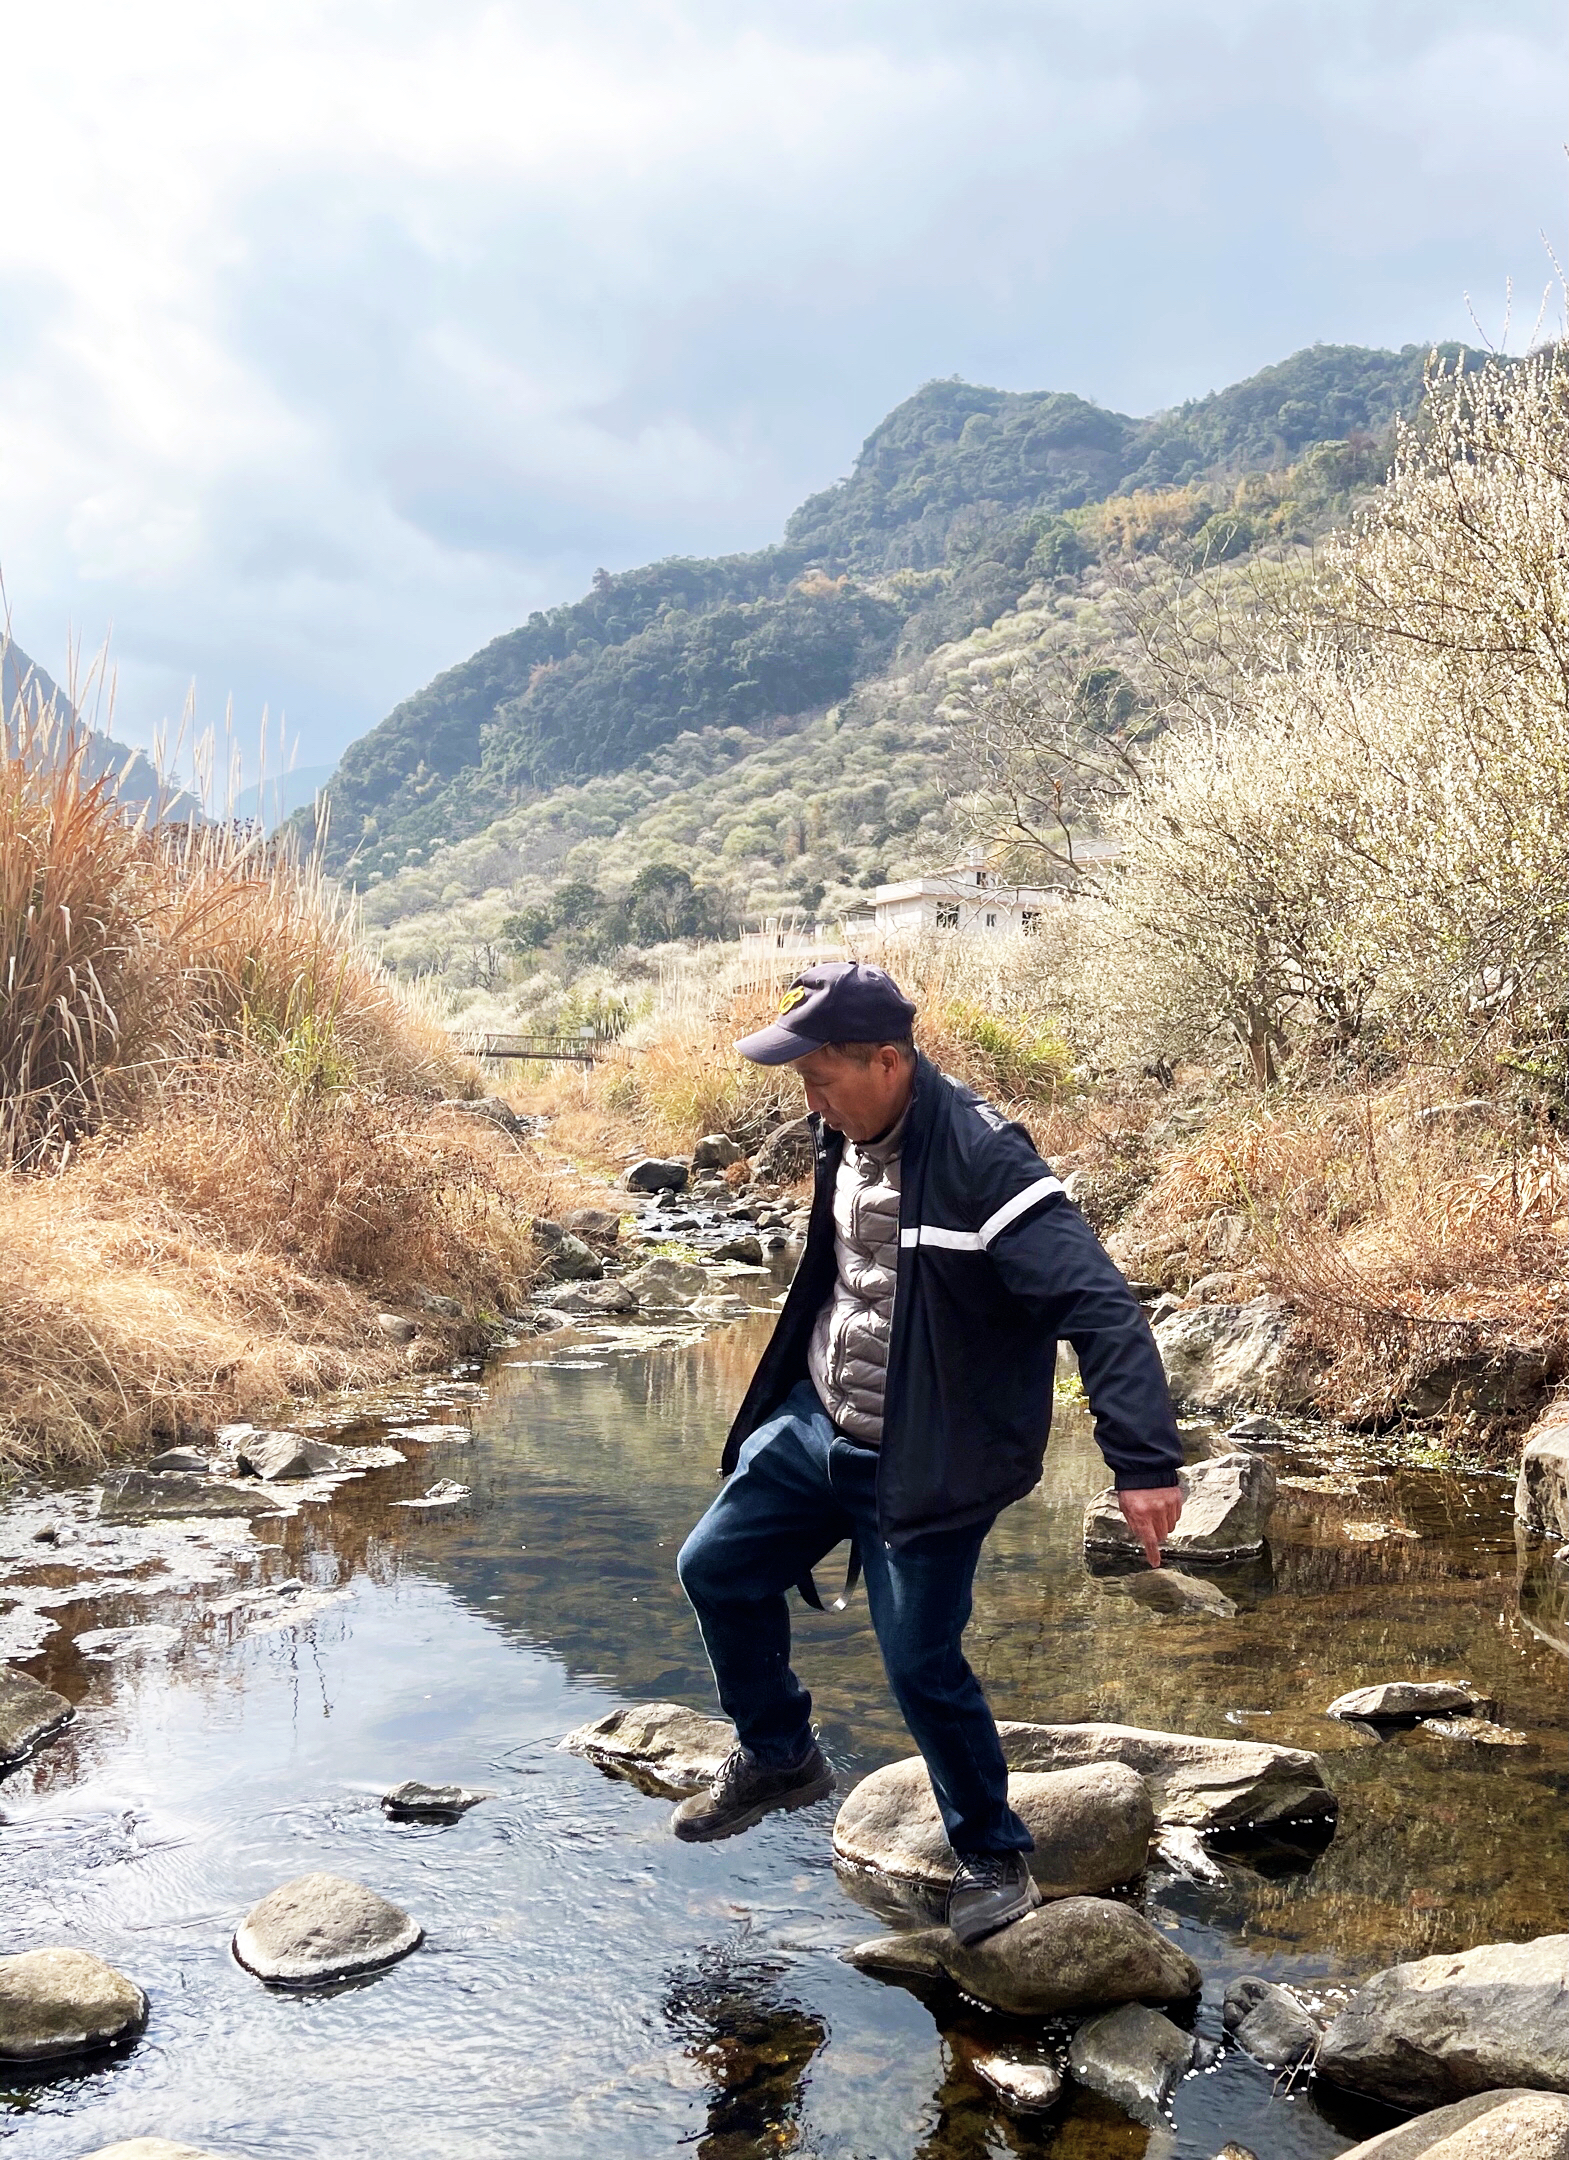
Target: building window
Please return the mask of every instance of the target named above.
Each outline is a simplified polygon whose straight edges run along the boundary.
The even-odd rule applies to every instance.
[[[995,929],[997,925],[997,915],[994,913],[987,913],[985,919],[985,925],[987,929]]]
[[[987,885],[988,879],[986,870],[978,870],[975,874],[975,882],[978,888],[983,888]]]
[[[1038,930],[1040,922],[1040,911],[1035,909],[1026,909],[1021,912],[1020,927],[1023,935],[1034,935]]]
[[[935,926],[939,929],[957,929],[959,925],[959,907],[957,903],[942,903],[936,907]]]

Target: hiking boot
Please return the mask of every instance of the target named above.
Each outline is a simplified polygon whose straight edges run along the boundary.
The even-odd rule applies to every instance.
[[[683,1801],[674,1811],[670,1824],[676,1837],[685,1841],[711,1841],[734,1835],[752,1826],[770,1811],[801,1808],[825,1796],[833,1787],[833,1773],[814,1741],[805,1757],[795,1766],[775,1767],[761,1764],[739,1745],[727,1757],[707,1789]]]
[[[947,1924],[962,1945],[969,1947],[1026,1915],[1043,1901],[1039,1890],[1029,1874],[1026,1854],[1011,1851],[962,1855],[948,1893],[946,1913]]]

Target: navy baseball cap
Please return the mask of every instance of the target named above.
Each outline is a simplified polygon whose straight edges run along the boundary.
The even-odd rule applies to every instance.
[[[736,1043],[737,1050],[750,1061],[769,1066],[790,1063],[834,1042],[894,1042],[909,1038],[917,1008],[882,969],[856,962],[831,962],[807,968],[794,979],[782,998],[776,1022]]]

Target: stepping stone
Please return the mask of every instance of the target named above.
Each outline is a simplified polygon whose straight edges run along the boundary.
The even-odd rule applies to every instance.
[[[0,1959],[0,2059],[32,2061],[71,2056],[107,2046],[140,2033],[148,2015],[148,1999],[139,1987],[95,1955],[76,1948],[47,1948]]]
[[[0,1770],[20,1762],[36,1747],[60,1730],[75,1716],[73,1706],[63,1697],[27,1675],[7,1665],[0,1665]]]
[[[1480,1711],[1484,1701],[1469,1681],[1438,1680],[1419,1682],[1391,1681],[1345,1692],[1329,1704],[1325,1714],[1338,1719],[1357,1719],[1375,1723]]]
[[[382,1806],[392,1819],[431,1819],[456,1820],[469,1809],[494,1795],[486,1790],[465,1788],[457,1785],[429,1785],[417,1780],[406,1780],[383,1796]]]
[[[287,1986],[312,1986],[384,1968],[411,1952],[423,1938],[423,1929],[397,1906],[361,1884],[326,1873],[310,1873],[278,1888],[254,1906],[232,1939],[237,1961],[266,1982]]]

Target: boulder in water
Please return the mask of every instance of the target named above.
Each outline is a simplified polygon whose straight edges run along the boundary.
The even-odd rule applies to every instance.
[[[78,1948],[47,1948],[0,1958],[0,2059],[31,2062],[74,2055],[116,2043],[139,2033],[147,2020],[148,2000],[141,1989],[98,1957]]]
[[[706,1788],[737,1742],[734,1728],[725,1720],[711,1718],[676,1703],[626,1704],[571,1732],[560,1743],[562,1750],[583,1756],[603,1770],[659,1797],[679,1798]]]
[[[241,1443],[236,1455],[236,1464],[240,1474],[269,1482],[312,1477],[344,1467],[339,1449],[294,1432],[278,1430],[255,1432]]]
[[[1261,1550],[1276,1495],[1276,1473],[1263,1457],[1239,1448],[1179,1470],[1178,1481],[1183,1493],[1182,1517],[1163,1545],[1164,1555],[1214,1563],[1246,1557]],[[1087,1504],[1084,1521],[1084,1543],[1089,1550],[1137,1551],[1140,1543],[1123,1514],[1114,1488],[1106,1488]]]
[[[1057,1898],[1108,1889],[1133,1878],[1145,1868],[1155,1814],[1144,1779],[1121,1763],[1102,1762],[1066,1770],[1014,1773],[1009,1780],[1009,1801],[1035,1838],[1035,1852],[1028,1856],[1032,1874],[1048,1897]],[[837,1858],[892,1878],[929,1887],[947,1886],[958,1863],[947,1841],[924,1761],[918,1755],[887,1766],[865,1777],[840,1805],[832,1841]]]
[[[1068,2067],[1077,2082],[1112,2102],[1136,2121],[1152,2127],[1159,2124],[1172,2092],[1194,2062],[1194,2038],[1155,2010],[1135,2001],[1081,2025],[1069,2046]]]
[[[1071,1897],[1047,1903],[982,1942],[965,1948],[947,1927],[883,1935],[845,1952],[847,1961],[869,1975],[909,1984],[951,1981],[984,2005],[1016,2016],[1046,2016],[1136,2001],[1178,2001],[1193,1996],[1202,1984],[1199,1969],[1178,1947],[1129,1906],[1094,1897]]]
[[[1469,1681],[1436,1680],[1419,1682],[1391,1681],[1344,1692],[1327,1706],[1326,1715],[1335,1718],[1377,1723],[1469,1712],[1481,1708],[1483,1699]]]
[[[60,1730],[74,1717],[74,1708],[64,1697],[9,1665],[0,1665],[0,1770],[23,1760],[38,1746]]]
[[[1523,2089],[1489,2091],[1427,2113],[1360,2144],[1341,2155],[1339,2160],[1569,2160],[1569,2097]]]
[[[652,1307],[686,1305],[709,1290],[711,1277],[701,1265],[661,1256],[653,1259],[625,1279],[627,1286],[644,1303]]]
[[[712,1256],[715,1260],[754,1266],[761,1266],[764,1261],[764,1251],[760,1240],[756,1234],[742,1233],[729,1238],[715,1247]]]
[[[584,1240],[599,1240],[612,1245],[619,1241],[622,1217],[618,1211],[604,1208],[584,1207],[568,1212],[563,1219],[562,1230]]]
[[[1244,2051],[1268,2068],[1291,2068],[1306,2059],[1316,2049],[1323,2029],[1320,2021],[1293,1992],[1255,1976],[1246,1976],[1234,1982],[1225,1994],[1222,2013],[1224,2025]]]
[[[622,1316],[636,1313],[639,1303],[637,1295],[626,1281],[616,1280],[605,1282],[572,1282],[548,1294],[549,1309],[568,1315],[593,1316]]]
[[[423,1929],[400,1908],[358,1882],[319,1872],[302,1876],[270,1893],[251,1909],[234,1936],[233,1949],[240,1964],[272,1984],[301,1987],[317,1985],[386,1967],[411,1952],[423,1938]]]
[[[1320,1758],[1306,1751],[1261,1742],[1213,1739],[1098,1723],[1060,1725],[1005,1722],[998,1727],[1010,1770],[1052,1770],[1093,1762],[1120,1761],[1139,1773],[1150,1786],[1159,1822],[1206,1830],[1234,1830],[1306,1821],[1331,1822],[1339,1805],[1326,1783]]]
[[[465,1788],[457,1785],[430,1785],[413,1779],[404,1781],[383,1796],[382,1805],[386,1813],[395,1820],[456,1820],[470,1808],[493,1796],[489,1790]]]
[[[1151,1611],[1169,1615],[1200,1614],[1215,1618],[1233,1618],[1239,1610],[1235,1602],[1211,1582],[1164,1566],[1129,1575],[1100,1578],[1102,1589],[1118,1594]]]
[[[1319,2049],[1316,2072],[1328,2083],[1400,2108],[1428,2108],[1497,2088],[1522,2087],[1569,2093],[1569,1934],[1556,1934],[1521,1944],[1491,1944],[1396,1965],[1371,1978],[1328,2025]]]

